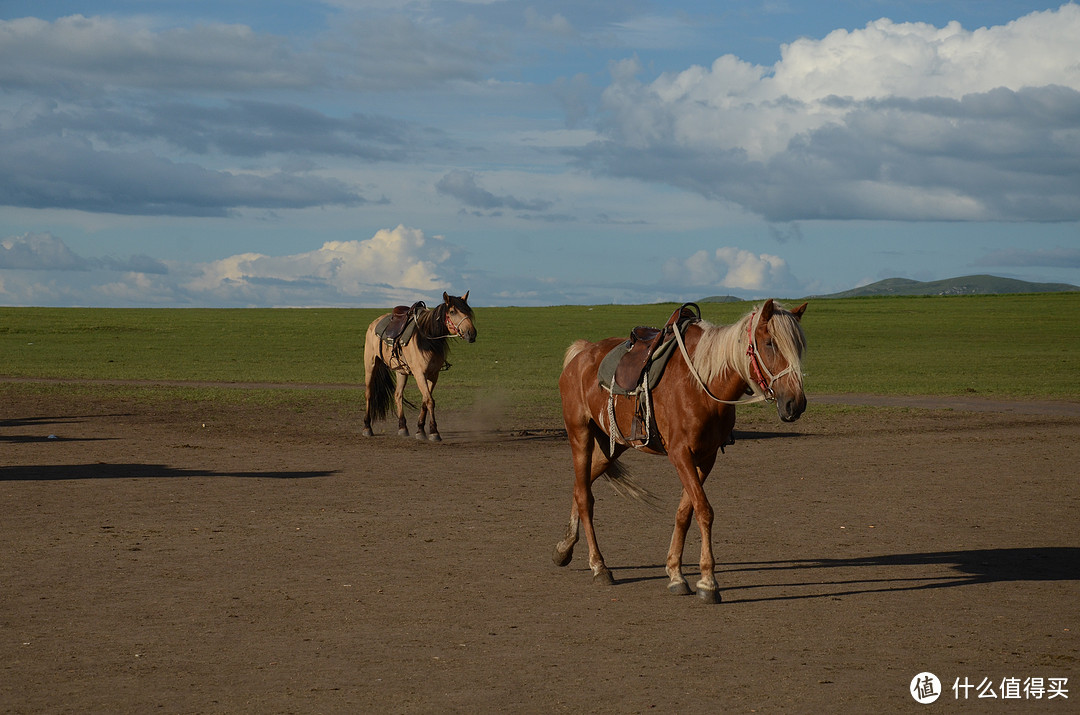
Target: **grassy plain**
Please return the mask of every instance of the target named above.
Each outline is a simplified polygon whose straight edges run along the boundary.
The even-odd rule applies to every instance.
[[[0,308],[0,376],[26,379],[1,389],[92,390],[144,399],[339,400],[362,406],[363,340],[366,324],[383,311],[366,309],[152,309]],[[884,394],[939,395],[974,394],[1003,397],[1079,398],[1080,384],[1080,292],[1021,295],[813,299],[803,322],[810,344],[805,366],[808,393],[861,392]],[[662,323],[676,305],[476,308],[479,337],[474,345],[455,344],[451,357],[453,368],[443,376],[436,397],[445,409],[489,405],[532,414],[558,414],[557,382],[564,349],[573,339],[625,335],[633,325]],[[730,323],[753,308],[749,303],[702,304],[704,318],[717,323]],[[255,382],[281,386],[239,391],[222,384]],[[90,385],[52,384],[54,379],[96,381]],[[130,381],[160,383],[156,386],[117,384]]]

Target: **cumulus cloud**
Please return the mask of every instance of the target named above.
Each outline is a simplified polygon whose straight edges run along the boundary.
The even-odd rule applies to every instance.
[[[702,250],[685,259],[671,259],[663,267],[664,279],[671,284],[698,287],[705,289],[720,289],[750,291],[756,294],[770,291],[781,293],[795,287],[796,283],[784,259],[778,256],[764,253],[759,254],[735,247],[721,247],[712,252]]]
[[[1080,68],[1074,42],[1080,34],[1080,5],[1068,4],[1057,10],[1033,13],[1006,25],[969,31],[954,22],[944,27],[882,19],[855,31],[838,30],[821,39],[801,39],[783,48],[781,61],[771,67],[752,65],[727,54],[708,67],[694,67],[644,83],[637,79],[643,68],[633,59],[612,66],[612,84],[604,91],[605,139],[579,151],[580,162],[598,172],[668,183],[743,206],[777,223],[804,219],[1003,220],[1074,220],[1080,217]]]
[[[461,283],[458,265],[462,250],[438,236],[428,237],[423,231],[399,225],[396,229],[382,229],[369,239],[328,242],[315,251],[285,256],[271,256],[255,253],[244,253],[198,266],[194,275],[181,286],[190,294],[219,301],[250,302],[257,304],[283,304],[302,299],[298,304],[350,302],[361,305],[380,305],[392,300],[405,300],[431,296]]]
[[[422,230],[402,226],[381,230],[368,239],[327,242],[313,252],[276,256],[249,252],[206,263],[165,262],[144,256],[88,258],[73,253],[60,238],[49,234],[26,234],[0,240],[0,301],[5,304],[142,306],[163,304],[224,307],[233,306],[331,306],[376,307],[436,298],[445,290],[463,292],[469,289],[461,272],[464,250],[438,236],[427,236]],[[42,280],[37,273],[25,274],[29,271],[59,270],[78,271],[69,281]]]
[[[455,198],[467,205],[478,209],[491,210],[504,208],[527,211],[545,211],[551,207],[552,202],[541,200],[523,200],[510,195],[498,196],[480,187],[477,182],[477,175],[473,172],[461,170],[452,170],[436,183],[436,188],[439,193]]]

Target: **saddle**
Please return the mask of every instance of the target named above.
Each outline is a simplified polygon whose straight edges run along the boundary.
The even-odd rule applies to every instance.
[[[377,328],[377,334],[387,343],[395,346],[399,343],[406,344],[411,336],[411,330],[407,336],[405,334],[420,310],[426,309],[425,301],[418,301],[411,306],[395,306],[390,314]]]
[[[686,303],[673,312],[663,328],[639,326],[632,330],[628,339],[623,345],[625,352],[619,359],[614,371],[614,384],[627,393],[633,392],[641,383],[647,368],[662,346],[674,337],[674,326],[687,322],[695,322],[701,320],[700,309],[695,303]]]
[[[642,447],[653,440],[650,391],[660,381],[667,363],[674,351],[676,326],[682,329],[685,324],[700,321],[700,309],[695,303],[686,303],[672,313],[663,328],[640,326],[634,328],[627,340],[613,348],[601,361],[597,374],[599,383],[609,394],[607,415],[610,449],[614,450],[616,441],[625,440],[634,447]],[[622,396],[633,400],[634,408],[630,436],[624,438],[615,420],[615,396]]]

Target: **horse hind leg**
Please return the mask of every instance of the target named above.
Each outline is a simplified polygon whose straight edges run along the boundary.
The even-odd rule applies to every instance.
[[[552,560],[560,567],[570,563],[574,546],[578,542],[580,529],[583,525],[589,550],[589,564],[595,583],[608,585],[614,583],[614,579],[603,558],[598,546],[592,521],[594,501],[591,486],[594,480],[606,471],[612,461],[597,447],[597,443],[587,432],[583,435],[572,435],[570,439],[575,469],[574,493],[569,524],[563,540],[556,544]]]
[[[569,523],[563,539],[556,544],[552,557],[555,564],[560,567],[565,567],[571,562],[573,554],[574,547],[579,539],[579,525],[580,521],[577,514],[576,500],[572,505]]]
[[[370,341],[365,353],[365,410],[362,435],[366,437],[373,437],[372,421],[384,419],[392,402],[394,391],[393,378],[389,369],[381,359],[375,356],[374,350],[371,346]]]
[[[404,405],[404,394],[408,378],[407,374],[398,372],[397,377],[396,386],[394,396],[395,403],[398,416],[398,436],[408,436],[409,433],[405,416]]]

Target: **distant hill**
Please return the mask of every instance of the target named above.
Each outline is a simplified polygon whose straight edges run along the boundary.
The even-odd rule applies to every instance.
[[[1036,283],[988,275],[974,275],[926,282],[900,278],[891,278],[850,290],[831,294],[812,296],[816,298],[842,298],[872,296],[973,295],[1080,291],[1080,286],[1061,283]]]
[[[721,296],[712,296],[699,299],[697,302],[702,303],[716,303],[739,302],[743,301],[745,299],[730,295],[725,295]]]

